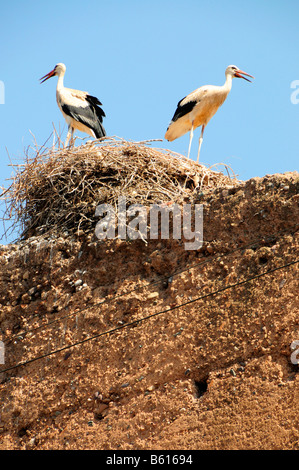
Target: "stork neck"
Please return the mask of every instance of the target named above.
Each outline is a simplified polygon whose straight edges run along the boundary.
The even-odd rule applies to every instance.
[[[58,75],[57,90],[62,90],[60,89],[64,88],[63,79],[64,81],[64,73],[61,73]]]
[[[226,76],[226,80],[224,86],[225,89],[229,92],[231,90],[233,77],[231,74],[227,74]]]

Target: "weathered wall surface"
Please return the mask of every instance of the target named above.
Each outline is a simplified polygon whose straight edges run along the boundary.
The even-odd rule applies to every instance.
[[[20,244],[0,247],[0,339],[5,343],[5,362],[0,369],[14,368],[0,374],[0,449],[299,449],[299,366],[291,362],[291,343],[299,338],[298,291],[298,264],[292,264],[298,257],[298,173],[256,178],[232,188],[207,189],[198,195],[196,202],[204,204],[204,245],[199,251],[186,251],[181,241],[98,241],[90,238],[34,237]]]

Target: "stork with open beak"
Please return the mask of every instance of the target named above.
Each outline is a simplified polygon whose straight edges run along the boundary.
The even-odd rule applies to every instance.
[[[102,103],[95,97],[88,94],[90,93],[64,87],[63,81],[66,69],[66,66],[62,63],[58,63],[54,69],[40,79],[42,83],[52,77],[57,75],[58,79],[56,91],[56,95],[57,103],[68,125],[68,131],[65,146],[67,146],[70,139],[73,144],[73,135],[75,129],[86,133],[95,138],[105,137],[106,133],[102,124],[105,114],[101,107]]]
[[[231,90],[233,77],[239,77],[251,82],[251,80],[247,79],[243,75],[253,78],[255,78],[233,65],[227,67],[225,72],[226,80],[224,86],[218,86],[208,85],[200,87],[188,95],[179,102],[176,110],[166,132],[165,137],[168,141],[172,141],[185,134],[190,131],[190,135],[188,151],[188,158],[189,158],[194,129],[202,125],[201,134],[199,140],[199,144],[197,158],[197,163],[199,160],[200,150],[203,139],[203,135],[205,127],[210,120],[224,102]]]

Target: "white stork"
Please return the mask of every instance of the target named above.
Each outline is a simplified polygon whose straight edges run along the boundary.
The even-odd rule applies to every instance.
[[[202,126],[198,149],[197,162],[199,161],[199,156],[205,127],[209,121],[217,111],[219,107],[223,104],[231,89],[233,77],[238,77],[250,81],[242,75],[245,75],[254,78],[254,77],[242,71],[234,65],[227,66],[225,73],[226,79],[224,86],[218,86],[208,85],[200,87],[188,95],[179,102],[176,110],[166,132],[165,137],[168,141],[172,141],[185,134],[190,130],[190,135],[188,153],[188,159],[190,154],[191,144],[193,137],[193,132],[197,127]]]
[[[101,107],[102,103],[95,97],[88,94],[90,93],[64,87],[63,81],[66,69],[66,66],[62,63],[58,63],[54,69],[40,79],[42,83],[52,77],[57,75],[58,79],[56,91],[56,95],[57,103],[68,125],[68,131],[65,146],[67,146],[70,139],[73,143],[73,135],[75,128],[90,135],[95,138],[105,137],[106,133],[102,124],[105,114]]]

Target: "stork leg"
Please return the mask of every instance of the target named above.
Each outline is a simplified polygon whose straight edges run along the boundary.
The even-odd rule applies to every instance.
[[[197,158],[197,162],[198,164],[199,160],[200,151],[203,139],[203,135],[205,127],[205,125],[202,125],[201,136],[200,134],[199,143]]]
[[[188,150],[188,159],[190,158],[190,154],[191,144],[193,137],[193,130],[194,132],[193,124],[190,131],[189,145]]]
[[[73,143],[73,139],[74,129],[72,126],[69,126],[67,136],[65,143],[65,147],[67,147],[69,142],[69,140],[71,140],[70,145],[74,144]]]

